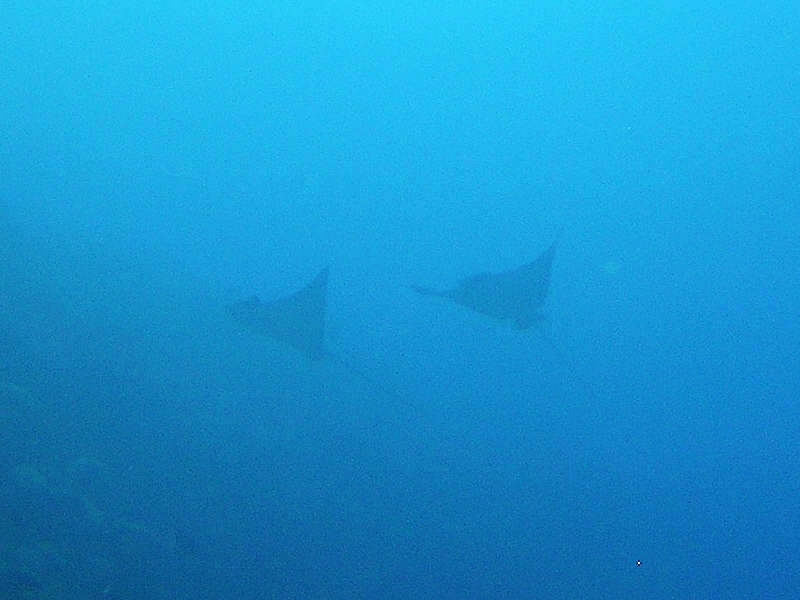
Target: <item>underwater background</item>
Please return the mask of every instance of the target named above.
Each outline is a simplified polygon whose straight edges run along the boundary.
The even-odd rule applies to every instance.
[[[340,3],[290,2],[5,3],[0,17],[0,597],[15,600],[426,598],[657,599],[800,598],[800,300],[800,3],[523,2]],[[537,257],[560,233],[541,335],[411,292],[409,284],[447,288],[469,274],[510,270]],[[329,264],[326,346],[346,361],[310,360],[295,349],[238,328],[223,307],[252,296],[273,300],[299,289]]]

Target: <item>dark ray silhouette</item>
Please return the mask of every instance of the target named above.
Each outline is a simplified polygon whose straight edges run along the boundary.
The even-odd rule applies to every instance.
[[[409,286],[422,295],[445,298],[477,312],[497,319],[513,321],[519,329],[526,329],[541,322],[544,318],[539,311],[546,298],[550,280],[552,265],[558,242],[557,237],[548,248],[534,260],[514,269],[497,273],[484,273],[466,277],[453,288],[442,290],[437,290],[416,285]]]
[[[227,311],[235,321],[249,330],[282,342],[302,352],[312,360],[319,360],[326,356],[324,341],[327,281],[329,270],[327,266],[305,287],[291,294],[266,303],[262,302],[256,297],[227,306]]]
[[[337,362],[381,393],[397,398],[398,396],[394,391],[374,379],[351,360],[334,353],[326,347],[324,337],[325,331],[326,295],[329,267],[324,267],[309,284],[297,291],[269,302],[262,302],[256,297],[226,306],[233,320],[252,332],[272,338],[296,349],[315,362],[324,358]]]

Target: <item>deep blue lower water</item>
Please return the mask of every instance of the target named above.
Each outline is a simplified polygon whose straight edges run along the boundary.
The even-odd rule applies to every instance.
[[[311,3],[145,4],[0,7],[0,564],[0,596],[14,600],[441,598],[643,599],[794,599],[800,586],[800,419],[798,415],[800,107],[800,9],[787,5],[538,4],[408,3],[403,6]],[[535,259],[558,238],[546,283],[505,277]],[[314,303],[299,291],[329,266],[324,304]],[[248,309],[247,318],[230,318],[234,302]],[[512,312],[529,299],[536,316]]]

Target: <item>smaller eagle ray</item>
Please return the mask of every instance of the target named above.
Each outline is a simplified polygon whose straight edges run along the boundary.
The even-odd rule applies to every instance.
[[[268,302],[262,302],[257,297],[231,304],[226,307],[228,313],[235,322],[252,332],[281,342],[301,352],[314,362],[327,358],[339,363],[365,381],[375,389],[387,395],[397,398],[397,394],[372,378],[351,361],[331,352],[326,348],[324,339],[326,310],[326,297],[329,268],[325,267],[302,289]]]
[[[256,296],[227,306],[227,311],[234,321],[251,331],[287,344],[303,353],[311,360],[320,360],[326,356],[324,341],[326,294],[329,268],[325,266],[307,286],[293,293],[269,302],[261,302]]]

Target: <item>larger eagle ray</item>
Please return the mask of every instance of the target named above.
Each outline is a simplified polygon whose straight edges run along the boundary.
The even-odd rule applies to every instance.
[[[518,328],[525,329],[538,324],[545,318],[539,311],[545,301],[549,286],[553,261],[558,242],[557,237],[547,249],[534,260],[514,269],[495,273],[481,273],[464,278],[453,288],[438,290],[417,285],[409,286],[415,291],[423,295],[444,298],[484,315],[498,319],[513,321]]]

